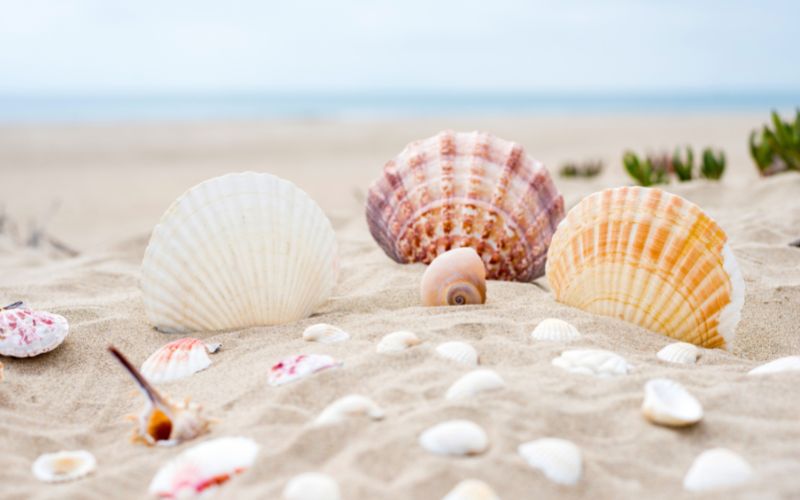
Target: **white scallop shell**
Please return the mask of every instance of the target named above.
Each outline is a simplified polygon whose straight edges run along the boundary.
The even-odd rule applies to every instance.
[[[670,363],[689,364],[695,364],[700,354],[700,350],[696,345],[685,342],[676,342],[667,345],[657,352],[657,358]]]
[[[270,174],[250,172],[226,175],[208,180],[190,189],[172,204],[153,231],[141,268],[141,286],[147,318],[157,329],[167,332],[214,331],[285,323],[307,317],[330,296],[335,284],[338,264],[335,235],[330,222],[317,204],[304,192],[291,183]]]
[[[748,374],[753,375],[759,375],[789,371],[800,371],[800,356],[795,355],[779,358],[759,366],[749,371]]]
[[[582,334],[571,324],[563,320],[556,318],[547,318],[538,324],[531,333],[531,337],[536,340],[545,341],[564,342],[568,342],[580,339]]]
[[[342,498],[338,484],[333,478],[325,474],[313,472],[309,472],[295,476],[288,481],[282,492],[282,496],[284,500],[340,500]]]
[[[183,338],[171,342],[161,347],[148,357],[141,367],[141,372],[151,383],[162,383],[181,379],[208,368],[212,363],[207,353],[213,353],[220,349],[221,344],[217,343],[206,344],[196,338]]]
[[[741,485],[749,481],[753,474],[753,469],[742,457],[730,450],[723,448],[715,448],[703,452],[695,459],[683,480],[684,490],[695,492],[723,489]]]
[[[645,395],[641,409],[646,418],[654,423],[667,426],[680,427],[689,425],[699,422],[703,417],[703,410],[700,404],[683,386],[676,382],[665,378],[649,380],[645,386]]]
[[[314,421],[313,425],[318,426],[336,424],[352,417],[362,416],[366,416],[374,420],[380,420],[386,415],[381,407],[371,399],[361,395],[355,394],[351,394],[338,399],[327,406]]]
[[[628,364],[626,360],[617,354],[610,351],[595,349],[566,350],[558,357],[552,360],[552,364],[573,373],[593,375],[601,377],[607,377],[627,374],[632,370],[632,366]]]
[[[184,451],[161,468],[154,477],[149,487],[150,494],[161,497],[174,498],[192,498],[211,491],[223,483],[252,466],[258,453],[259,447],[252,439],[241,437],[224,437],[203,442]]]
[[[350,337],[349,333],[335,326],[324,323],[319,323],[310,326],[305,329],[303,333],[303,340],[313,342],[317,342],[327,344],[332,344],[347,341]]]
[[[477,455],[487,450],[489,445],[488,437],[484,430],[474,422],[466,420],[449,420],[431,427],[421,434],[419,440],[420,445],[429,452],[440,455],[457,456]]]
[[[500,498],[487,483],[476,479],[467,479],[458,483],[442,500],[500,500]]]
[[[77,451],[62,451],[54,453],[43,454],[36,459],[32,466],[32,471],[35,477],[41,481],[46,482],[57,482],[68,481],[78,479],[84,477],[96,469],[96,461],[94,456],[89,452],[85,450],[79,450]]]
[[[342,363],[327,355],[311,354],[303,354],[286,357],[271,367],[268,379],[269,386],[278,386],[304,378],[316,372],[330,368],[339,367]]]
[[[582,474],[582,455],[580,449],[570,441],[558,438],[544,438],[525,443],[518,447],[518,453],[531,467],[541,470],[547,478],[556,483],[564,485],[573,485],[578,482]]]
[[[450,341],[441,344],[436,347],[436,353],[440,356],[446,359],[462,364],[473,366],[477,366],[479,363],[479,356],[475,348],[466,342],[456,341]]]
[[[37,311],[29,309],[20,301],[5,307],[0,307],[0,355],[22,358],[36,356],[53,350],[63,342],[69,333],[69,326],[67,321],[63,316],[43,311]]]
[[[379,353],[386,353],[399,352],[420,344],[420,340],[415,333],[408,331],[395,331],[384,336],[377,345],[376,350]]]
[[[479,369],[470,372],[462,376],[452,384],[446,393],[445,398],[449,400],[453,400],[473,397],[480,393],[499,390],[507,386],[505,382],[495,371],[488,369]]]

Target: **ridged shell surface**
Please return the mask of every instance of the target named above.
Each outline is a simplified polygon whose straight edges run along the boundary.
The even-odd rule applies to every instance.
[[[318,205],[304,192],[291,183],[269,174],[248,172],[217,177],[193,187],[172,204],[153,231],[142,265],[141,286],[147,317],[157,329],[167,332],[212,331],[285,323],[307,317],[329,297],[335,284],[338,264],[335,236],[331,224]]]
[[[272,366],[268,378],[269,385],[273,386],[277,386],[296,381],[309,376],[319,371],[331,368],[339,367],[342,363],[327,355],[311,354],[303,354],[286,357]]]
[[[62,316],[48,312],[31,310],[19,302],[0,309],[0,355],[22,358],[36,356],[53,350],[63,342],[69,333],[68,321]]]
[[[454,382],[446,392],[445,398],[449,400],[463,399],[473,397],[481,393],[500,390],[507,386],[502,377],[494,371],[489,369],[479,369],[470,372],[464,375]]]
[[[538,324],[531,333],[531,337],[535,340],[543,341],[562,342],[570,342],[580,339],[581,335],[577,328],[565,321],[557,318],[547,318]]]
[[[308,472],[293,477],[285,486],[282,493],[283,500],[341,500],[342,498],[338,483],[331,477],[325,474],[313,472]]]
[[[471,345],[465,342],[459,341],[449,341],[441,344],[436,347],[436,353],[442,358],[462,364],[473,366],[477,366],[479,363],[479,356],[477,350]]]
[[[379,353],[390,353],[403,351],[421,343],[421,342],[415,333],[408,331],[397,331],[385,335],[379,342],[376,347],[376,351]]]
[[[489,445],[488,437],[483,429],[474,422],[466,420],[449,420],[436,425],[423,432],[419,439],[420,445],[429,452],[440,455],[457,456],[463,456],[476,455],[482,453],[488,449]]]
[[[609,377],[613,376],[624,375],[630,372],[632,368],[623,357],[610,351],[597,349],[577,349],[564,351],[560,356],[552,360],[552,364],[573,373],[592,375],[600,377]]]
[[[327,344],[332,344],[347,341],[350,337],[349,333],[335,326],[324,323],[320,323],[309,326],[305,329],[302,336],[304,341],[317,342]]]
[[[350,418],[361,417],[367,417],[373,420],[380,420],[385,416],[385,412],[379,405],[369,398],[365,396],[357,394],[351,394],[338,399],[327,406],[314,421],[312,425],[321,426],[337,424]]]
[[[473,247],[485,262],[488,279],[531,281],[543,274],[548,245],[558,223],[564,217],[564,202],[543,165],[527,156],[520,145],[480,132],[468,133],[445,131],[433,137],[411,143],[395,158],[386,164],[382,175],[369,190],[366,211],[368,224],[372,235],[388,256],[399,263],[422,262],[428,264],[438,255],[453,248]]]
[[[678,342],[669,344],[657,352],[657,358],[663,361],[681,364],[695,364],[700,354],[700,349],[693,344],[682,342]]]
[[[582,474],[582,455],[579,448],[570,441],[558,438],[544,438],[525,443],[518,447],[518,453],[531,467],[541,470],[547,478],[556,483],[564,485],[576,485]]]
[[[171,342],[163,346],[156,351],[141,365],[141,373],[152,383],[162,383],[184,378],[209,367],[212,362],[208,355],[209,352],[214,352],[219,348],[219,344],[213,344],[207,345],[196,338],[183,338]]]
[[[703,452],[695,459],[684,478],[683,485],[687,491],[697,492],[728,489],[741,485],[749,481],[753,474],[753,469],[743,458],[734,452],[725,448],[714,448]]]
[[[796,355],[794,356],[790,356],[779,358],[765,364],[759,366],[753,369],[748,372],[749,375],[762,375],[790,371],[800,371],[800,356]]]
[[[593,313],[625,320],[679,340],[710,348],[728,346],[733,340],[744,300],[744,282],[736,260],[727,243],[727,236],[717,224],[697,206],[678,196],[656,189],[633,187],[621,187],[596,193],[585,198],[569,212],[554,235],[548,254],[547,277],[557,300]]]
[[[96,459],[91,453],[85,450],[78,450],[76,451],[63,451],[44,454],[38,457],[32,466],[32,471],[35,477],[41,481],[46,482],[60,482],[74,480],[84,477],[96,469]]]
[[[487,483],[476,479],[467,479],[458,483],[442,500],[500,500],[500,498]]]

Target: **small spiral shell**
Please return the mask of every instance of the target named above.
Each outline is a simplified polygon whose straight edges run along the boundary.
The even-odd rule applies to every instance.
[[[486,287],[485,280],[486,270],[482,260],[473,248],[458,248],[444,253],[434,259],[424,273],[421,284],[421,296],[423,304],[427,306],[482,304],[486,302]]]

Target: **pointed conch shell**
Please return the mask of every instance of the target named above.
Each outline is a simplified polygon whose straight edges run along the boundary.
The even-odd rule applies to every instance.
[[[341,500],[342,498],[338,483],[331,477],[325,474],[313,472],[308,472],[293,477],[285,486],[282,493],[283,500]]]
[[[30,310],[21,302],[16,302],[0,308],[0,355],[22,358],[36,356],[53,350],[63,342],[69,333],[69,326],[67,320],[62,316],[47,312]]]
[[[573,373],[592,375],[603,377],[607,377],[627,374],[632,370],[632,366],[628,364],[625,359],[613,352],[599,349],[578,349],[564,351],[560,356],[552,360],[552,364]]]
[[[183,338],[171,342],[163,346],[153,353],[141,366],[141,373],[152,383],[162,383],[181,379],[208,368],[212,362],[207,353],[216,353],[222,345],[218,343],[206,344],[196,338]]]
[[[342,363],[327,355],[311,354],[303,354],[286,357],[272,366],[268,379],[269,386],[278,386],[301,379],[323,370],[338,367],[342,365]]]
[[[415,333],[408,331],[396,331],[386,335],[381,339],[377,345],[376,350],[379,353],[386,353],[399,352],[422,343]]]
[[[384,418],[385,414],[384,410],[376,403],[372,400],[364,396],[356,394],[351,394],[338,399],[327,406],[313,422],[313,426],[320,426],[336,424],[344,421],[349,418],[359,416],[366,416],[373,420],[379,420]]]
[[[571,324],[563,320],[556,318],[547,318],[538,324],[531,333],[531,337],[536,340],[544,341],[563,342],[570,342],[580,339],[581,335],[579,331]]]
[[[302,336],[304,341],[317,342],[325,344],[332,344],[347,341],[350,337],[349,333],[335,326],[324,323],[320,323],[309,326],[305,329]]]
[[[422,262],[430,263],[439,255],[454,248],[473,247],[485,263],[489,279],[532,281],[543,274],[547,248],[557,225],[564,215],[564,202],[543,165],[527,156],[520,145],[478,132],[465,133],[445,131],[433,137],[409,144],[399,155],[384,166],[383,174],[369,189],[366,210],[367,220],[371,234],[387,255],[398,263]]]
[[[473,397],[481,393],[503,389],[506,385],[505,381],[495,371],[488,369],[478,369],[465,374],[453,383],[446,393],[445,398],[449,400],[463,399]]]
[[[541,470],[547,478],[556,483],[564,485],[576,485],[582,474],[582,455],[579,448],[570,441],[558,438],[544,438],[525,443],[518,447],[518,453],[531,467]]]
[[[657,352],[657,358],[663,361],[681,364],[695,364],[700,354],[700,349],[693,344],[682,342],[678,342],[669,344]]]
[[[466,420],[449,420],[436,425],[423,432],[419,439],[420,445],[429,452],[440,455],[459,456],[477,455],[486,451],[489,446],[488,437],[483,429],[474,422]]]
[[[500,498],[487,483],[476,479],[467,479],[458,483],[442,500],[500,500]]]
[[[459,248],[442,253],[432,261],[423,275],[421,285],[421,295],[423,306],[435,306],[481,304],[486,302],[485,265],[473,248]]]
[[[676,382],[668,379],[661,378],[648,381],[645,386],[645,395],[641,409],[645,417],[652,422],[661,425],[676,427],[682,427],[694,424],[700,421],[703,416],[703,410],[700,404],[683,386]]]
[[[175,402],[160,394],[136,368],[112,345],[109,350],[113,356],[117,359],[133,378],[146,398],[146,403],[145,407],[137,419],[132,438],[133,442],[139,442],[149,445],[174,445],[194,438],[208,432],[211,421],[202,415],[202,407],[187,400],[180,402]]]
[[[791,371],[800,371],[800,356],[796,355],[779,358],[759,366],[753,369],[748,372],[749,375],[762,375],[782,372]]]
[[[693,492],[727,489],[744,484],[749,481],[753,474],[753,469],[742,457],[730,450],[723,448],[715,448],[703,452],[695,459],[683,480],[684,489]]]
[[[250,172],[226,175],[208,180],[190,189],[172,204],[153,231],[141,267],[141,287],[147,318],[158,330],[168,332],[213,331],[286,323],[307,317],[330,297],[336,281],[338,262],[335,235],[330,223],[320,207],[304,192],[291,183],[270,174]]]
[[[63,451],[44,454],[38,457],[32,466],[32,471],[35,477],[41,481],[46,482],[60,482],[74,480],[84,477],[96,469],[96,461],[94,456],[89,452],[85,450],[79,450],[77,451]]]
[[[473,366],[477,366],[479,363],[479,355],[475,348],[466,342],[456,341],[449,341],[441,344],[436,347],[436,352],[440,357],[462,364]]]

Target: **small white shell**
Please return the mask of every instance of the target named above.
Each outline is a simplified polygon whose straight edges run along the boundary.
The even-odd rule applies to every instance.
[[[327,344],[332,344],[347,341],[351,336],[345,331],[335,326],[324,323],[319,323],[310,326],[305,329],[303,333],[303,340],[307,341],[316,342]]]
[[[703,410],[700,404],[683,386],[676,382],[665,378],[649,380],[645,386],[645,396],[641,409],[645,417],[653,423],[669,426],[678,427],[686,426],[699,422],[703,416]]]
[[[794,355],[795,356],[790,356],[779,358],[750,370],[749,375],[759,375],[789,371],[800,371],[800,356]]]
[[[141,372],[151,383],[162,383],[181,379],[208,368],[212,363],[207,353],[216,352],[222,344],[217,343],[206,344],[196,338],[183,338],[171,342],[161,347],[148,357],[141,367]]]
[[[384,353],[399,352],[420,344],[420,340],[414,332],[406,331],[395,331],[384,336],[377,345],[376,350],[379,353]]]
[[[500,498],[487,483],[476,479],[467,479],[458,483],[442,500],[500,500]]]
[[[581,338],[580,332],[571,324],[563,320],[556,318],[548,318],[540,322],[531,333],[531,337],[535,340],[543,341],[564,342],[568,342],[577,340]]]
[[[531,467],[541,470],[547,478],[556,483],[564,485],[573,485],[578,482],[582,474],[582,455],[579,448],[570,441],[558,438],[543,438],[522,444],[518,448],[518,453]]]
[[[595,349],[579,349],[563,351],[560,356],[552,360],[552,364],[573,373],[592,375],[603,377],[607,377],[627,374],[632,370],[632,366],[628,364],[626,360],[617,354],[610,351]]]
[[[728,488],[744,484],[750,479],[753,474],[752,468],[742,457],[730,450],[723,448],[715,448],[703,452],[695,459],[683,480],[684,490],[695,492]]]
[[[32,471],[35,477],[41,481],[46,482],[58,482],[74,480],[85,476],[95,470],[96,466],[96,461],[94,456],[89,452],[85,450],[79,450],[77,451],[62,451],[54,453],[43,454],[36,459],[32,466]]]
[[[483,392],[499,390],[506,386],[505,382],[495,371],[488,369],[479,369],[470,372],[462,376],[452,384],[446,393],[445,398],[449,400],[453,400],[472,397]]]
[[[657,352],[657,358],[663,361],[672,363],[689,364],[695,364],[700,354],[700,350],[696,345],[685,342],[676,342],[667,345]]]
[[[269,386],[278,386],[304,378],[316,372],[330,368],[340,367],[342,363],[327,355],[311,354],[288,356],[272,366],[268,379]]]
[[[336,481],[328,475],[314,472],[309,472],[295,476],[287,482],[283,490],[282,495],[284,500],[341,500],[341,495],[339,487]]]
[[[385,415],[383,409],[372,400],[364,396],[356,394],[351,394],[338,399],[327,406],[313,422],[314,426],[330,425],[339,423],[351,417],[366,416],[374,420],[381,420]]]
[[[436,353],[440,356],[446,359],[462,364],[473,366],[477,366],[479,363],[479,357],[475,348],[467,343],[459,341],[450,341],[441,344],[436,347]]]
[[[421,434],[419,441],[420,445],[429,452],[440,455],[457,456],[477,455],[487,450],[489,445],[488,437],[484,430],[474,422],[466,420],[449,420],[431,427]]]

